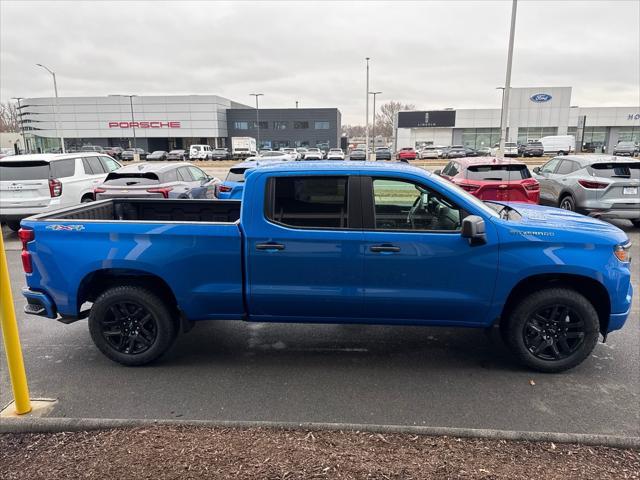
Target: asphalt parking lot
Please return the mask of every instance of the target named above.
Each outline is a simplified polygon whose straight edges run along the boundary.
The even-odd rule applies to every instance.
[[[16,307],[32,398],[58,398],[58,403],[49,416],[108,418],[166,418],[252,421],[333,422],[439,426],[640,436],[640,288],[638,274],[640,231],[625,222],[616,222],[630,237],[634,244],[635,269],[634,280],[635,296],[632,314],[623,330],[611,334],[606,344],[598,344],[592,357],[572,371],[554,375],[533,373],[516,365],[495,332],[489,335],[481,330],[407,327],[257,324],[224,321],[203,323],[178,339],[173,349],[156,365],[132,369],[112,363],[97,351],[90,339],[85,320],[67,326],[50,319],[22,315],[23,300],[20,291],[24,283],[16,234],[3,228]],[[5,358],[2,352],[0,379],[0,404],[5,405],[12,399]]]

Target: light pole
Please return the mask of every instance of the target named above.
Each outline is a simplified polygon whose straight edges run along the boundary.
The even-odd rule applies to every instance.
[[[502,122],[503,118],[502,117],[504,109],[504,97],[505,87],[496,87],[496,90],[502,90],[501,108],[500,113],[500,132],[502,132],[502,127],[503,123]]]
[[[378,91],[374,92],[369,92],[369,94],[373,96],[373,105],[372,126],[372,141],[374,149],[374,154],[375,152],[375,125],[376,117],[375,119],[376,113],[376,97],[377,95],[382,93],[381,91]]]
[[[40,64],[35,65],[44,69],[50,73],[53,78],[55,97],[55,114],[56,136],[60,133],[59,137],[61,144],[61,149],[62,153],[66,153],[65,145],[63,136],[59,130],[58,125],[58,94],[56,76],[55,72],[54,72],[44,65]]]
[[[365,127],[365,160],[369,160],[369,63],[370,57],[366,57],[366,111],[365,118],[366,116]]]
[[[264,94],[260,93],[251,93],[250,95],[255,97],[256,103],[256,126],[257,130],[256,149],[258,153],[260,150],[260,135],[259,114],[259,98],[260,96],[264,96]]]
[[[133,141],[134,155],[138,154],[134,151],[137,147],[137,142],[135,128],[134,112],[133,103],[132,99],[138,95],[136,95],[113,94],[108,96],[113,97],[122,97],[129,98],[130,104],[131,121],[131,125],[133,136]]]
[[[511,75],[514,43],[517,6],[517,0],[512,0],[512,9],[509,41],[507,65],[504,92],[503,106],[501,114],[501,132],[500,145],[498,153],[498,158],[503,158],[506,139],[506,133],[509,108]]]
[[[24,132],[23,121],[22,116],[21,105],[20,101],[25,97],[13,97],[12,99],[16,100],[18,104],[18,108],[20,123],[20,129],[22,137],[24,150],[24,153],[28,153],[27,148],[26,140]]]

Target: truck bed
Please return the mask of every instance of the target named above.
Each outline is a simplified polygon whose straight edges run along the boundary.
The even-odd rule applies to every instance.
[[[200,200],[178,199],[109,199],[88,203],[61,210],[50,212],[32,217],[35,220],[68,220],[111,221],[115,220],[124,221],[171,222],[200,222],[233,223],[239,221],[241,202],[233,200]]]

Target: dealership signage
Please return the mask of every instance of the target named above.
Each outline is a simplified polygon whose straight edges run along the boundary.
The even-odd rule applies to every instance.
[[[640,113],[634,113],[636,114],[631,113],[627,115],[627,120],[640,120]]]
[[[133,122],[124,121],[120,122],[116,121],[111,121],[107,123],[109,128],[120,128],[124,129],[133,128],[139,128],[143,129],[150,128],[181,128],[181,122],[177,121],[169,121],[165,122],[161,121],[131,121]]]
[[[536,103],[542,103],[550,101],[552,98],[552,96],[548,94],[544,93],[537,93],[539,94],[535,94],[530,97],[530,100]]]
[[[452,110],[446,110],[444,111],[420,111],[398,112],[398,128],[434,127],[455,127],[455,116],[456,112]]]

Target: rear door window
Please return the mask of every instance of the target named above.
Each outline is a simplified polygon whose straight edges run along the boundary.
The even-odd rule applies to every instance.
[[[53,178],[65,178],[74,176],[75,170],[76,159],[65,159],[51,162],[51,174]]]
[[[22,161],[8,161],[6,162],[0,162],[0,181],[13,181],[36,180],[42,180],[50,178],[49,162],[39,161],[32,161],[28,162]]]
[[[532,177],[526,165],[472,165],[467,168],[467,178],[472,180],[489,181],[515,181]]]
[[[277,177],[271,179],[269,189],[271,199],[267,215],[268,219],[277,223],[289,226],[307,228],[348,228],[347,186],[348,182],[347,177],[323,177]]]
[[[178,169],[178,176],[179,180],[187,182],[193,182],[194,180],[188,168],[186,167],[181,167],[179,168]]]
[[[107,170],[105,169],[97,156],[93,156],[89,157],[83,157],[83,164],[85,168],[85,172],[90,175],[95,175],[107,173]]]
[[[578,165],[577,163],[570,160],[562,160],[556,172],[556,174],[561,175],[566,175],[571,173],[577,170],[578,169]]]

